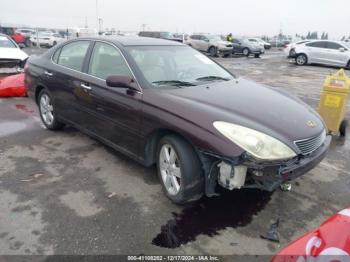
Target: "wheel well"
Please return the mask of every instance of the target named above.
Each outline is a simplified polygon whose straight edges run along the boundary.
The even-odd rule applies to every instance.
[[[38,105],[38,97],[40,93],[45,87],[40,85],[36,87],[35,92],[35,100]]]
[[[167,135],[175,135],[181,138],[193,147],[192,143],[187,140],[184,136],[177,132],[169,129],[159,129],[151,134],[148,138],[146,143],[144,147],[143,148],[144,162],[146,166],[150,166],[156,163],[158,141],[159,143],[160,139]]]

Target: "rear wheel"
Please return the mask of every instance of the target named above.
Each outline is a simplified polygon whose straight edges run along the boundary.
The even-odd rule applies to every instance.
[[[158,145],[157,163],[158,175],[162,185],[162,187],[167,197],[173,202],[177,204],[183,204],[187,202],[198,200],[204,194],[204,179],[199,158],[193,148],[185,141],[181,138],[175,135],[170,135],[162,138]]]
[[[30,47],[31,46],[31,42],[29,38],[26,38],[24,43],[26,47]]]
[[[48,91],[44,89],[39,93],[38,100],[38,101],[40,116],[44,125],[45,125],[47,129],[52,130],[57,130],[63,127],[65,125],[64,124],[58,121],[56,116],[57,116],[52,102],[52,98]]]
[[[307,56],[304,54],[298,54],[296,57],[296,64],[302,66],[307,64]]]
[[[210,56],[215,57],[217,56],[217,48],[213,46],[209,48],[209,52]]]
[[[345,137],[346,135],[346,129],[348,125],[348,121],[347,120],[343,120],[340,125],[339,130],[340,136]]]
[[[242,54],[248,57],[250,53],[249,49],[248,48],[244,48],[242,52],[244,53]]]
[[[256,58],[260,58],[260,54],[255,54],[254,57]]]

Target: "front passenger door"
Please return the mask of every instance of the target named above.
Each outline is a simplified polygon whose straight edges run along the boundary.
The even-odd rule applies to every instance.
[[[91,115],[95,120],[95,124],[88,128],[95,134],[111,143],[126,154],[136,157],[138,154],[138,143],[140,135],[141,116],[140,118],[142,94],[141,91],[137,91],[124,88],[108,87],[105,80],[108,76],[115,75],[125,75],[134,78],[134,77],[124,57],[118,48],[108,43],[97,41],[94,46],[83,85],[87,86],[91,104],[87,105]]]

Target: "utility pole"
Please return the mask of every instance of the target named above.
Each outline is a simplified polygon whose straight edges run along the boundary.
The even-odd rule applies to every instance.
[[[146,25],[147,24],[142,24],[141,27],[142,27],[142,31],[145,31]]]
[[[96,0],[96,29],[98,32],[99,34],[99,23],[98,8],[98,0]]]

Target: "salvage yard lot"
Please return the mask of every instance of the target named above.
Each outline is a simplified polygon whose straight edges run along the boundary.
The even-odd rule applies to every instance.
[[[70,127],[58,132],[49,132],[42,127],[35,103],[27,98],[0,99],[0,229],[0,254],[200,254],[262,254],[273,255],[281,248],[305,232],[314,229],[330,215],[349,206],[349,189],[350,163],[346,160],[350,154],[349,138],[333,140],[329,154],[321,164],[304,176],[294,181],[292,191],[288,192],[277,191],[272,194],[255,190],[244,190],[225,193],[220,197],[202,200],[198,203],[182,207],[172,204],[163,194],[154,168],[145,168],[131,160]],[[335,68],[316,66],[299,67],[287,62],[281,51],[271,50],[260,59],[242,57],[218,58],[218,62],[237,75],[293,93],[313,107],[317,108],[324,78],[331,72],[336,72]],[[280,221],[279,231],[282,243],[278,244],[259,238],[279,217]]]

